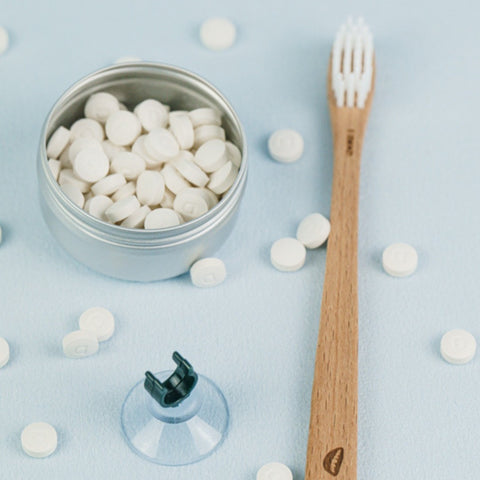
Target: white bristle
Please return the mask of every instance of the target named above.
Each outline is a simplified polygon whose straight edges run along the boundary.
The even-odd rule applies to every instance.
[[[369,84],[368,86],[369,78],[370,78],[368,74],[367,75],[363,74],[357,81],[357,106],[362,109],[365,105],[366,98],[368,94],[369,90]]]
[[[340,72],[334,79],[334,87],[335,97],[337,101],[337,106],[343,106],[345,93],[345,81],[343,76]]]
[[[364,69],[365,71],[372,66],[373,54],[373,38],[369,31],[365,36],[365,54],[364,52],[365,64]]]
[[[374,51],[372,34],[361,16],[355,23],[350,16],[345,25],[341,26],[335,38],[332,54],[331,74],[332,78],[332,88],[338,106],[342,106],[363,108],[370,92],[372,84]]]
[[[353,73],[350,73],[346,75],[346,106],[352,109],[355,105],[355,95],[356,91],[355,86],[356,88],[355,78]]]
[[[336,40],[332,52],[332,72],[336,72],[339,73],[341,69],[340,66],[341,65],[342,47],[343,38]]]
[[[357,35],[355,41],[353,61],[353,71],[356,79],[359,78],[363,68],[363,53],[362,49],[363,43],[361,35]]]
[[[342,72],[345,74],[349,72],[350,72],[351,68],[352,58],[351,60],[352,42],[352,35],[351,31],[350,31],[346,33],[345,38],[343,49],[343,65]]]

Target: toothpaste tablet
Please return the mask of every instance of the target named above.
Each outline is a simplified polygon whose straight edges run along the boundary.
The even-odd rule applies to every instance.
[[[50,158],[57,159],[69,143],[71,135],[70,131],[66,127],[60,126],[51,136],[47,144],[47,156]]]
[[[68,334],[63,338],[62,345],[65,356],[74,359],[83,358],[95,354],[99,349],[98,340],[96,334],[86,330],[78,330]]]
[[[106,92],[99,92],[90,96],[86,103],[84,111],[85,117],[93,119],[101,123],[105,123],[110,115],[120,110],[120,106],[116,97]]]
[[[296,238],[306,247],[310,249],[318,248],[320,246],[327,240],[330,232],[330,224],[329,220],[319,213],[313,213],[304,218],[300,223],[297,229]]]
[[[198,287],[204,288],[216,286],[223,282],[226,277],[226,270],[224,262],[217,258],[210,257],[199,260],[193,264],[190,270],[190,276],[193,284]]]
[[[298,270],[304,266],[306,255],[306,250],[303,244],[296,239],[292,238],[283,238],[278,240],[272,245],[270,254],[272,265],[278,270],[286,272],[292,272]]]
[[[49,456],[56,450],[58,441],[57,433],[54,427],[47,423],[43,422],[35,422],[24,428],[21,434],[21,444],[25,453],[30,456],[36,458],[44,458]]]
[[[293,476],[291,470],[285,465],[281,463],[277,462],[273,462],[265,465],[259,469],[257,473],[256,480],[293,480]]]
[[[268,147],[271,157],[281,163],[291,163],[299,160],[303,153],[304,149],[304,142],[302,136],[294,130],[290,129],[282,129],[274,132],[270,137],[268,143]]]
[[[403,243],[397,243],[391,245],[384,250],[382,257],[382,261],[384,269],[389,275],[397,277],[403,277],[411,275],[416,270],[418,262],[418,256],[416,250],[411,245]]]
[[[101,307],[93,307],[83,312],[79,319],[79,326],[80,330],[92,332],[95,334],[99,342],[107,341],[113,335],[115,327],[115,322],[113,314],[105,308]]]
[[[234,24],[229,20],[225,18],[210,18],[201,25],[200,34],[200,39],[204,46],[211,50],[218,51],[224,50],[230,48],[235,41],[236,35],[236,29]]]
[[[441,340],[440,348],[442,357],[449,363],[458,365],[465,364],[471,361],[475,355],[476,351],[476,340],[470,333],[464,330],[456,329],[457,330],[452,330],[444,334]]]

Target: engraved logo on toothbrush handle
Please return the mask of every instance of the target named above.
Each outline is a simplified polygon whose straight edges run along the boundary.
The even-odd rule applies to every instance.
[[[355,131],[352,129],[348,129],[347,131],[346,148],[346,152],[347,156],[353,156],[354,151],[355,135]]]
[[[333,476],[337,476],[339,474],[341,466],[343,461],[344,455],[344,450],[341,446],[328,452],[323,461],[324,468],[327,472]]]

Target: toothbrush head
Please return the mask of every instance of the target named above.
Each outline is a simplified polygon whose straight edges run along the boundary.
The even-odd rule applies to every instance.
[[[374,78],[374,57],[373,36],[361,17],[355,23],[350,17],[345,25],[341,26],[336,36],[331,54],[330,77],[330,90],[333,94],[336,107],[346,107],[351,108],[356,107],[361,109],[365,108],[368,97],[373,88]]]

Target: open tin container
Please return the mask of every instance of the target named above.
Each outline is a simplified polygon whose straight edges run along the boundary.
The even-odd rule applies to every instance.
[[[222,245],[233,229],[239,204],[244,192],[247,174],[247,148],[243,128],[233,108],[220,92],[204,79],[182,68],[156,63],[136,62],[108,67],[93,73],[76,83],[64,93],[51,110],[41,132],[37,164],[41,210],[49,229],[64,249],[80,262],[100,273],[120,279],[136,281],[152,281],[170,278],[185,273],[197,259],[211,255]],[[242,160],[236,180],[217,205],[202,216],[178,226],[155,230],[132,229],[110,224],[94,217],[73,203],[62,191],[49,169],[46,151],[46,142],[54,131],[61,125],[68,127],[76,120],[82,117],[85,104],[89,96],[103,90],[114,95],[131,110],[135,105],[148,98],[154,98],[176,110],[191,110],[202,107],[211,107],[220,111],[227,138],[240,148]]]

